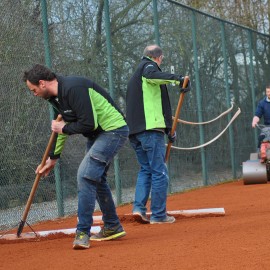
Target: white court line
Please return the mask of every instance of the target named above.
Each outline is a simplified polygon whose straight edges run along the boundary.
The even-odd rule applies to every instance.
[[[199,216],[210,214],[221,215],[225,215],[225,211],[224,208],[207,208],[203,209],[199,209],[183,210],[179,210],[167,211],[167,214],[172,215],[177,215],[190,216],[190,215],[194,216],[198,215]],[[102,215],[98,215],[100,216],[93,216],[93,222],[100,223],[98,222],[102,222]],[[131,213],[127,214],[124,214],[124,216],[130,216],[133,214]],[[151,212],[147,212],[146,214],[151,216]]]
[[[72,228],[68,229],[63,229],[55,230],[45,231],[41,231],[35,232],[41,236],[46,236],[50,234],[55,234],[59,233],[68,234],[75,234],[76,230],[76,228]],[[94,226],[92,227],[91,228],[91,233],[98,233],[101,229],[101,227],[99,226]]]
[[[175,214],[213,214],[225,214],[225,212],[224,208],[208,208],[204,209],[200,209],[184,210],[168,211],[167,212],[167,213],[172,215]]]
[[[183,210],[179,210],[167,211],[167,214],[172,215],[192,216],[200,216],[212,214],[219,215],[225,215],[225,211],[224,208],[207,208],[203,209],[199,209]],[[148,212],[145,214],[150,215],[152,214],[152,212]],[[129,216],[133,214],[131,213],[129,214],[124,214]]]
[[[21,239],[19,236],[18,238],[16,234],[10,234],[0,235],[0,242],[2,238],[3,239],[14,240],[32,238],[36,238],[36,236],[45,237],[51,235],[58,234],[60,233],[69,235],[71,234],[75,234],[76,230],[76,228],[71,228],[69,229],[64,229],[54,230],[44,231],[30,232],[22,233],[21,235]],[[101,229],[101,227],[99,226],[94,226],[92,227],[91,228],[91,233],[98,233]]]

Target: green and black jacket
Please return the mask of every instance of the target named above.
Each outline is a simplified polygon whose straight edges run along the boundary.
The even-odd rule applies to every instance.
[[[125,126],[126,122],[123,114],[106,91],[101,87],[87,78],[79,77],[67,77],[57,76],[58,86],[58,96],[51,98],[48,100],[52,105],[55,111],[55,120],[58,114],[62,115],[64,121],[67,123],[63,129],[63,134],[58,134],[49,156],[53,159],[59,158],[63,148],[67,135],[77,134],[81,134],[87,137],[92,137],[103,131],[110,131]]]
[[[172,128],[172,112],[166,84],[173,83],[179,85],[180,83],[180,75],[178,75],[162,72],[157,63],[146,57],[143,57],[135,72],[128,83],[126,101],[126,118],[130,131],[130,135],[139,133],[148,130],[159,128],[165,129],[166,133]]]

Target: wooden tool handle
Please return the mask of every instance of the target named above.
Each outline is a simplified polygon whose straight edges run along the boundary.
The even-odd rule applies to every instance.
[[[17,232],[17,236],[19,237],[22,232],[24,225],[26,221],[27,216],[33,200],[35,193],[39,183],[40,179],[42,175],[39,173],[37,173],[31,190],[25,209]],[[52,132],[47,146],[41,162],[41,168],[44,167],[45,164],[49,154],[51,148],[54,141],[56,137],[57,133],[53,132]],[[58,122],[62,120],[62,116],[60,115],[59,114],[56,120]]]
[[[177,125],[177,119],[179,118],[180,112],[184,98],[185,93],[181,91],[177,107],[175,114],[175,115],[172,127],[170,134],[173,136],[175,132]],[[170,151],[172,144],[173,143],[169,142],[168,143],[166,151],[165,160],[167,162],[169,158],[170,152]],[[185,76],[183,84],[183,88],[186,88],[188,84],[189,80],[189,76]]]

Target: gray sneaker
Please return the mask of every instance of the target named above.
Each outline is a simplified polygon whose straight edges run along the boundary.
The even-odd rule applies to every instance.
[[[137,212],[133,212],[133,216],[136,221],[140,223],[147,224],[145,223],[150,223],[150,221],[146,215],[147,214],[142,214],[141,212],[135,211]]]
[[[173,223],[175,222],[175,218],[172,216],[166,216],[166,218],[162,220],[157,221],[153,220],[150,220],[150,224],[158,224],[169,223]]]
[[[126,233],[122,227],[123,226],[118,226],[116,229],[112,228],[113,229],[103,228],[102,228],[100,232],[91,236],[90,239],[90,240],[95,241],[103,241],[112,240],[123,237],[127,234]]]
[[[86,249],[90,247],[89,240],[90,237],[89,237],[87,233],[79,231],[77,231],[75,237],[75,239],[73,243],[73,249]]]

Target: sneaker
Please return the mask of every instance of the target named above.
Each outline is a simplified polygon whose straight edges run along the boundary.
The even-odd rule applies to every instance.
[[[162,220],[158,221],[152,220],[150,220],[150,224],[158,224],[169,223],[173,223],[175,222],[175,218],[172,216],[166,216],[166,218]]]
[[[75,239],[73,243],[73,249],[88,249],[90,246],[89,241],[89,237],[87,233],[79,231],[77,231],[75,237]]]
[[[126,233],[123,229],[122,226],[120,226],[116,229],[112,229],[102,228],[100,232],[91,236],[90,239],[90,240],[95,241],[103,241],[112,240],[123,237],[127,234]]]
[[[147,224],[145,223],[150,223],[150,221],[146,215],[147,214],[143,214],[139,212],[133,212],[133,216],[136,221],[140,223]]]

